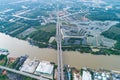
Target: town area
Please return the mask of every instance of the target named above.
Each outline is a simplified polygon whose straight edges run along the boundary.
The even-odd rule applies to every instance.
[[[57,68],[57,64],[53,63],[55,62],[44,61],[44,60],[42,61],[37,60],[39,59],[33,58],[35,59],[30,59],[28,55],[26,55],[18,57],[9,57],[9,53],[10,54],[8,50],[6,49],[0,49],[0,75],[1,73],[0,78],[0,80],[57,80],[57,74],[58,76]],[[120,71],[108,70],[101,68],[97,70],[95,69],[93,69],[86,67],[83,66],[81,69],[77,69],[73,66],[71,66],[68,64],[64,64],[63,69],[64,75],[64,79],[67,80],[120,80]]]

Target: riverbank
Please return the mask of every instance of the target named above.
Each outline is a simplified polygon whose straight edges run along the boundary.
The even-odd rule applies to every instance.
[[[30,45],[28,42],[11,37],[2,33],[0,33],[0,48],[5,48],[9,50],[11,54],[9,56],[17,57],[23,55],[28,54],[31,59],[36,58],[40,60],[44,60],[57,63],[57,51],[53,49],[43,48],[39,48],[35,46]],[[100,55],[84,54],[79,53],[81,52],[70,51],[67,51],[63,52],[63,62],[64,64],[68,64],[72,66],[74,66],[78,69],[79,69],[84,66],[85,66],[95,69],[93,68],[99,69],[97,68],[102,68],[106,69],[119,71],[120,69],[120,65],[119,60],[120,62],[120,56],[111,55],[109,56]]]
[[[12,57],[8,57],[7,60],[8,64],[6,66],[0,65],[0,69],[4,69],[1,72],[0,80],[1,79],[11,79],[13,80],[18,78],[19,79],[18,75],[22,78],[26,78],[23,80],[31,80],[29,79],[36,80],[40,75],[42,79],[43,78],[46,80],[50,80],[48,79],[52,80],[53,78],[57,80],[57,76],[56,78],[57,72],[57,66],[54,62],[42,61],[37,60],[39,59],[35,59],[31,60],[28,56],[30,55],[24,55],[26,56],[15,57],[17,58]],[[76,80],[76,78],[79,78],[81,80],[88,80],[89,77],[89,80],[102,79],[102,80],[105,79],[113,79],[111,80],[116,79],[120,79],[120,75],[119,71],[116,71],[102,68],[94,69],[86,67],[83,67],[79,69],[75,69],[77,68],[75,66],[71,66],[66,64],[63,68],[64,68],[64,72],[65,80]],[[2,59],[5,63],[7,61],[3,59]],[[17,73],[12,73],[15,71]],[[13,72],[8,72],[8,71],[12,71]],[[10,77],[13,76],[15,77]],[[6,55],[5,57],[7,57]],[[5,69],[7,70],[4,70]],[[23,75],[20,75],[21,74]],[[33,79],[34,78],[36,79]]]

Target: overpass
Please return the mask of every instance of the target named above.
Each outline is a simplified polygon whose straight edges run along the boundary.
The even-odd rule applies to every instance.
[[[43,80],[43,77],[42,76],[38,76],[31,74],[20,71],[6,67],[2,66],[0,66],[0,69],[4,69],[11,72],[25,76],[33,78],[39,80]]]

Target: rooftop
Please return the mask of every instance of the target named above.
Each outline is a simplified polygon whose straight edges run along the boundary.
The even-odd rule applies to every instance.
[[[82,80],[92,80],[91,76],[93,76],[87,71],[83,71]]]
[[[52,74],[54,66],[55,65],[50,64],[50,62],[45,61],[41,61],[43,62],[40,62],[36,70],[36,72],[46,74],[50,74],[48,75]]]
[[[8,55],[9,53],[10,52],[6,49],[1,49],[0,47],[0,55]]]
[[[20,70],[21,71],[27,72],[30,73],[34,73],[35,70],[39,63],[39,61],[37,60],[33,60],[27,59],[24,63]]]

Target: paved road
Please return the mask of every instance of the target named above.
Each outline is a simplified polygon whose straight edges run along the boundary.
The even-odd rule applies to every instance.
[[[84,38],[86,36],[63,36],[63,38]]]
[[[8,71],[16,73],[22,75],[26,76],[40,80],[42,80],[42,77],[41,76],[37,76],[27,73],[13,69],[7,68],[9,67],[0,66],[0,69],[4,69]]]
[[[58,80],[64,80],[63,69],[63,60],[62,55],[61,42],[62,39],[61,34],[60,23],[59,19],[60,21],[59,17],[60,19],[59,14],[59,8],[57,14],[57,18],[56,31],[56,35],[57,43],[57,47],[58,59],[57,57],[58,61]],[[58,9],[58,6],[57,7]]]
[[[71,16],[82,13],[86,13],[88,11],[78,11],[80,12],[71,13],[67,15],[61,16],[60,18],[68,17]]]
[[[82,11],[81,11],[74,13],[70,14],[60,17],[59,14],[59,7],[57,4],[57,11],[58,9],[57,14],[57,18],[56,31],[56,37],[57,43],[57,47],[58,59],[57,57],[58,61],[58,80],[64,80],[63,67],[63,61],[62,48],[61,44],[62,40],[61,32],[60,25],[61,25],[59,20],[61,19],[59,18],[62,18],[74,15],[81,13],[85,13]]]

